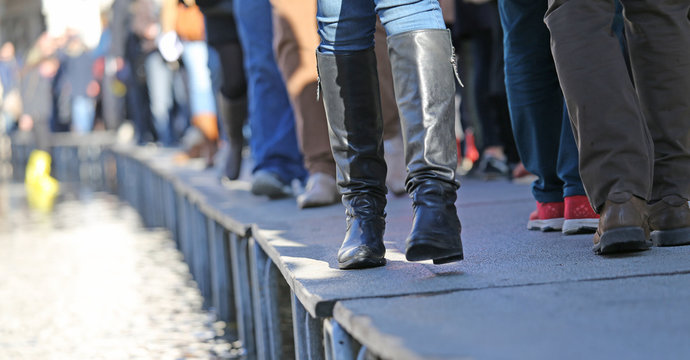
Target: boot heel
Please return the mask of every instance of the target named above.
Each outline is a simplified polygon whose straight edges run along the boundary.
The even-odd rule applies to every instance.
[[[595,253],[600,255],[639,251],[646,250],[650,247],[643,229],[638,227],[624,227],[605,231],[601,237],[599,243],[595,245],[593,249]]]
[[[406,249],[406,259],[409,261],[416,261],[433,260],[435,264],[442,264],[450,262],[459,261],[463,259],[463,253],[462,248],[458,249],[449,249],[444,247],[436,246],[428,242],[412,244]]]
[[[464,259],[463,254],[459,254],[461,255],[457,255],[448,257],[433,259],[433,263],[437,265],[460,261]]]
[[[690,244],[690,228],[684,228],[669,230],[659,230],[651,232],[651,238],[654,246],[664,247],[665,246],[678,246]]]

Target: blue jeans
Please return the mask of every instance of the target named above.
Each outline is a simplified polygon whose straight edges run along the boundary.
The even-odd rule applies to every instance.
[[[251,131],[249,143],[255,164],[253,171],[266,170],[278,175],[283,182],[287,183],[293,179],[305,180],[307,174],[304,168],[296,137],[294,117],[285,86],[275,60],[272,44],[273,34],[270,0],[234,0],[234,13],[244,55],[244,64],[248,86],[248,102],[249,116],[248,120]]]
[[[166,146],[173,146],[189,125],[186,87],[181,71],[174,71],[170,69],[158,51],[155,51],[148,55],[145,61],[146,79],[149,95],[150,108],[154,126],[158,141]]]
[[[173,72],[168,66],[158,51],[154,51],[145,59],[146,77],[149,94],[151,113],[158,140],[164,145],[169,146],[174,143],[174,137],[171,128],[171,118],[174,101],[173,94]]]
[[[90,97],[77,95],[72,98],[72,127],[75,132],[83,134],[92,132],[95,114],[95,101]]]
[[[550,37],[549,32],[543,20],[547,7],[547,0],[498,0],[504,36],[505,81],[512,126],[519,154],[526,169],[539,177],[532,185],[532,192],[535,199],[540,202],[561,202],[564,197],[585,194],[578,168],[578,153],[550,49]]]
[[[319,49],[322,53],[350,52],[363,50],[374,47],[374,38],[376,15],[379,16],[388,36],[415,30],[428,29],[446,29],[438,0],[318,0],[317,20],[321,43]]]
[[[216,114],[216,107],[212,81],[209,65],[214,64],[208,61],[214,56],[217,57],[216,53],[210,53],[208,45],[203,41],[185,41],[181,57],[188,76],[190,108],[192,116],[203,114]],[[215,64],[219,64],[216,59]]]

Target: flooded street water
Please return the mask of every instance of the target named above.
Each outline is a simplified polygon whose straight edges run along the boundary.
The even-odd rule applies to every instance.
[[[51,212],[43,212],[28,208],[23,184],[0,184],[0,359],[212,359],[239,358],[241,351],[228,335],[223,334],[224,323],[215,321],[211,314],[202,309],[203,300],[168,232],[142,228],[138,213],[112,195],[87,191],[62,191]]]

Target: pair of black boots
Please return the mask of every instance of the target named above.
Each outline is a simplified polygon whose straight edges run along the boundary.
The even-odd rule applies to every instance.
[[[461,227],[454,204],[459,185],[455,178],[457,160],[455,133],[455,59],[448,30],[417,30],[388,37],[388,45],[393,74],[396,99],[401,120],[408,173],[406,189],[413,200],[414,219],[406,247],[406,258],[410,261],[432,260],[437,264],[462,260]],[[342,194],[347,216],[347,232],[338,254],[338,264],[341,269],[367,268],[386,265],[384,243],[386,192],[386,166],[383,155],[382,121],[375,53],[373,49],[345,54],[325,54],[317,52],[320,85],[329,125],[331,146],[337,167],[338,186]]]

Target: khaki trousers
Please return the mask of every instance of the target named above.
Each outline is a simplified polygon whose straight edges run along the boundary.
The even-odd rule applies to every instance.
[[[330,147],[326,116],[322,101],[316,99],[317,89],[317,75],[316,50],[320,42],[317,32],[316,11],[316,0],[270,0],[273,7],[274,37],[274,47],[278,66],[283,76],[295,115],[297,135],[300,146],[304,156],[305,166],[311,175],[318,172],[335,176],[335,166]],[[400,127],[393,89],[392,76],[383,27],[378,22],[375,36],[377,61],[384,125],[384,138],[388,139],[399,135]]]
[[[594,208],[599,211],[607,198],[616,193],[629,193],[649,201],[658,200],[668,195],[678,195],[686,199],[690,197],[690,2],[686,0],[621,0],[626,18],[626,32],[633,80],[629,76],[619,42],[610,29],[615,8],[612,0],[550,0],[545,21],[551,33],[551,44],[558,74],[566,100],[580,154],[580,172],[587,193]]]

